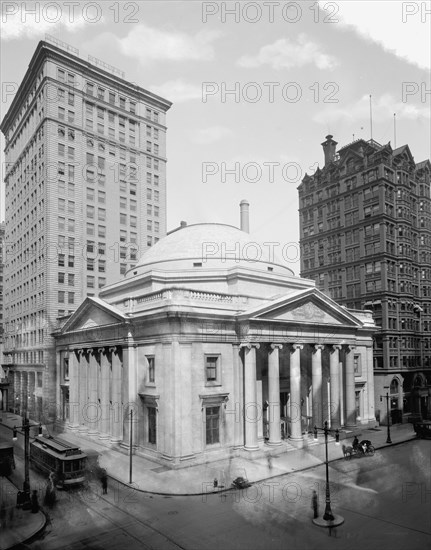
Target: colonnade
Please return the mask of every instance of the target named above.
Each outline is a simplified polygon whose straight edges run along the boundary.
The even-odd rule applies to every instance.
[[[339,344],[328,345],[329,350],[330,394],[328,398],[331,428],[336,429],[341,427],[342,411],[345,412],[345,427],[352,427],[356,425],[356,417],[354,355],[355,346],[345,345],[345,362],[344,367],[340,362],[340,351],[343,347]],[[256,365],[256,350],[260,348],[260,343],[245,343],[240,345],[244,350],[244,385],[245,425],[245,450],[258,450],[258,420],[259,412],[256,406],[257,400]],[[269,434],[268,445],[281,445],[280,412],[280,359],[279,354],[282,344],[274,343],[269,345],[268,352],[268,372]],[[301,352],[306,344],[295,343],[288,344],[290,356],[290,418],[291,422],[290,439],[294,441],[302,440],[301,409]],[[322,352],[325,346],[318,344],[312,346],[311,376],[312,414],[313,425],[322,426],[324,418],[323,411],[323,401]],[[341,378],[341,368],[344,372]]]
[[[13,402],[9,402],[9,406],[15,412],[22,415],[28,413],[32,418],[36,412],[36,398],[35,394],[37,373],[34,371],[28,371],[22,370],[13,372],[13,393],[12,398]]]
[[[122,366],[122,348],[115,346],[111,347],[90,348],[71,350],[69,356],[69,428],[103,439],[109,439],[113,442],[121,442],[123,434]]]

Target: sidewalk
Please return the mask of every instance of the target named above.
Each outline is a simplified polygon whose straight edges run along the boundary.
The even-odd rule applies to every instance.
[[[311,434],[305,439],[303,448],[299,449],[286,442],[282,442],[282,448],[276,452],[265,444],[260,447],[266,451],[255,458],[248,457],[245,451],[235,453],[229,458],[173,470],[166,466],[136,455],[132,459],[132,475],[133,487],[137,490],[151,493],[171,495],[193,495],[219,491],[223,488],[230,488],[232,480],[239,476],[246,478],[253,483],[318,466],[324,463],[325,459],[324,435],[319,432],[318,441],[314,441]],[[68,432],[56,435],[71,443],[78,444],[82,450],[90,455],[99,454],[99,465],[106,470],[110,478],[124,484],[129,485],[129,470],[130,464],[128,454],[101,445],[96,438],[76,436]],[[346,435],[346,440],[341,433],[340,445],[336,445],[332,437],[328,438],[328,456],[330,461],[343,459],[343,445],[351,445],[355,432],[360,440],[369,438],[376,449],[386,446],[387,430],[385,426],[376,428],[365,428],[359,427]],[[390,427],[392,445],[416,438],[412,424],[403,424]],[[3,418],[3,424],[19,423],[20,418],[8,413],[8,419]],[[214,489],[214,478],[218,480],[218,488]]]
[[[298,449],[287,443],[282,444],[286,450],[279,454],[273,454],[271,459],[267,457],[271,454],[271,448],[264,446],[267,451],[264,456],[252,459],[244,456],[245,452],[238,456],[175,470],[136,455],[132,459],[132,475],[133,487],[138,490],[153,493],[171,495],[193,495],[219,491],[222,487],[229,488],[236,477],[241,476],[253,483],[321,465],[325,460],[324,434],[319,434],[318,442],[314,441],[311,434],[305,441],[303,449]],[[129,484],[129,476],[130,460],[128,455],[116,450],[108,449],[89,437],[79,438],[69,433],[63,433],[60,437],[73,443],[79,443],[83,452],[99,453],[99,465],[106,469],[109,477],[121,483]],[[387,446],[386,441],[387,435],[386,426],[370,429],[357,429],[356,433],[360,433],[359,439],[370,439],[376,449]],[[391,441],[395,444],[415,438],[415,433],[411,424],[391,426]],[[333,437],[328,440],[328,456],[330,461],[344,458],[342,445],[351,445],[354,435],[353,431],[346,440],[340,440],[340,445],[336,445]],[[214,489],[213,482],[216,477],[219,488]]]
[[[29,510],[24,510],[16,508],[17,495],[18,489],[7,477],[0,477],[0,505],[1,509],[0,518],[1,530],[0,545],[0,550],[5,550],[25,541],[30,539],[44,527],[46,522],[45,514],[41,511],[34,513]]]

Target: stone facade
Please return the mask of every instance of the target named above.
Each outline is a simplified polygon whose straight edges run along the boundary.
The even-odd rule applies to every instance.
[[[298,278],[282,261],[263,255],[259,261],[249,262],[243,258],[223,257],[222,247],[203,262],[198,243],[226,243],[228,250],[256,240],[237,228],[220,224],[200,224],[182,228],[172,233],[146,253],[124,280],[104,289],[98,298],[88,297],[57,333],[57,416],[66,429],[100,439],[110,445],[129,446],[130,425],[135,451],[165,464],[176,467],[229,455],[232,450],[257,451],[265,445],[281,448],[288,443],[299,445],[314,425],[322,426],[326,419],[333,428],[375,424],[372,361],[372,335],[375,329],[371,313],[348,311],[317,290],[312,282]]]

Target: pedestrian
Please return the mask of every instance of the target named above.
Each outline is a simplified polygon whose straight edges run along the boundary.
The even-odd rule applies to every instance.
[[[267,456],[268,466],[271,471],[273,465],[272,464],[272,457],[269,453]]]
[[[316,491],[314,489],[312,497],[312,507],[314,515],[314,519],[318,517],[318,496]]]
[[[217,488],[218,486],[218,482],[217,478],[214,478],[213,485],[214,488]]]
[[[37,513],[39,510],[39,506],[37,494],[37,490],[33,490],[31,500],[31,512],[33,513]]]
[[[103,494],[107,494],[107,491],[108,481],[106,472],[104,471],[102,475],[101,480]]]

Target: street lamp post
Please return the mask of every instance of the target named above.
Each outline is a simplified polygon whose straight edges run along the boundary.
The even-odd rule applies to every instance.
[[[386,399],[387,415],[387,438],[386,443],[388,444],[392,444],[390,433],[390,425],[389,406],[389,399],[390,397],[388,391],[387,391],[385,396],[380,395],[380,399],[381,403],[384,397]],[[389,386],[384,386],[385,389],[389,389]]]
[[[322,518],[316,518],[312,520],[314,524],[324,527],[335,527],[342,524],[345,520],[342,516],[333,514],[331,507],[330,495],[329,476],[328,444],[328,432],[335,431],[336,444],[339,444],[339,429],[334,430],[328,429],[328,423],[326,420],[323,428],[314,427],[314,439],[317,440],[317,434],[318,430],[323,431],[325,438],[325,457],[326,479],[326,494],[325,511]]]
[[[30,486],[29,467],[30,445],[30,428],[35,426],[31,426],[27,417],[23,418],[20,434],[24,435],[24,474],[23,491],[25,495],[26,501],[30,501]],[[16,441],[17,439],[18,428],[14,425],[13,432],[13,440]],[[39,422],[38,430],[40,436],[42,433],[42,426]]]

